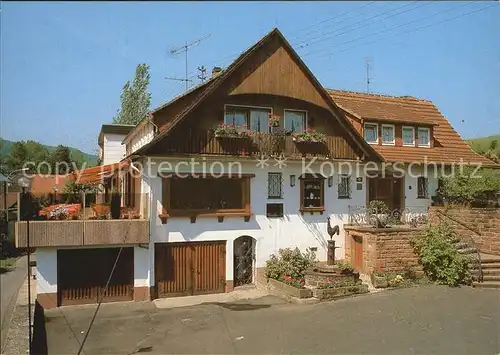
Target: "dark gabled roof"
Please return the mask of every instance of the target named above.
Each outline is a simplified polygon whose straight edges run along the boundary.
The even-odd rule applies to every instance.
[[[273,38],[277,36],[280,39],[284,46],[297,61],[330,108],[334,115],[351,137],[354,142],[361,148],[364,153],[377,159],[381,159],[377,152],[359,135],[351,125],[339,107],[337,107],[326,90],[319,82],[278,29],[276,27],[251,47],[240,55],[229,67],[216,77],[207,83],[193,101],[171,120],[160,128],[160,133],[150,142],[139,149],[133,154],[140,154],[168,135],[176,125],[178,125],[188,114],[208,97],[212,93],[238,68],[255,52]],[[157,111],[167,106],[164,105],[154,111]],[[180,96],[171,102],[178,100]],[[181,96],[184,97],[187,93]]]

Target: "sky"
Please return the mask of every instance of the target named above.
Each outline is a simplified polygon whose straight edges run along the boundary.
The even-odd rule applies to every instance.
[[[120,94],[125,81],[133,79],[136,64],[147,63],[150,67],[151,79],[152,109],[184,91],[184,82],[164,79],[185,76],[185,58],[183,53],[175,55],[171,51],[187,43],[209,36],[188,50],[188,72],[194,86],[198,81],[196,67],[204,65],[209,73],[213,66],[226,66],[240,54],[275,27],[279,28],[322,84],[328,88],[366,92],[367,62],[369,62],[370,92],[394,95],[409,95],[433,101],[461,135],[467,139],[500,133],[500,2],[351,2],[31,2],[1,2],[1,108],[0,137],[11,140],[35,140],[48,145],[62,144],[78,148],[88,153],[96,153],[97,137],[102,124],[111,122],[120,106]]]

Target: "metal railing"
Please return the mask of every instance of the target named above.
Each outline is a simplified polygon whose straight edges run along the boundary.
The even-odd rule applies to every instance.
[[[428,211],[427,207],[421,206],[408,206],[402,209],[383,210],[379,210],[364,206],[355,206],[349,205],[348,222],[350,224],[360,226],[370,226],[378,228],[384,228],[398,226],[407,226],[415,228],[426,224],[428,220]]]

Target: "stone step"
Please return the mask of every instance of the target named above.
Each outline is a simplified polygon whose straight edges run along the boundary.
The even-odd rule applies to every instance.
[[[483,281],[500,281],[500,276],[494,275],[484,275],[483,273]]]
[[[460,241],[455,243],[455,247],[458,249],[464,249],[469,247],[469,244],[466,242],[462,242]]]
[[[500,276],[500,269],[483,269],[482,272],[483,270],[483,275],[489,275],[496,276]]]
[[[479,282],[473,282],[472,286],[476,288],[483,288],[496,289],[500,289],[500,282],[494,281],[490,281],[486,282],[477,283]]]
[[[494,263],[485,263],[481,262],[482,269],[495,269],[500,270],[500,262]]]
[[[482,264],[493,264],[497,263],[500,264],[500,260],[499,258],[483,257],[481,259]]]
[[[477,254],[477,249],[475,248],[465,248],[463,249],[457,249],[458,252],[462,254]]]

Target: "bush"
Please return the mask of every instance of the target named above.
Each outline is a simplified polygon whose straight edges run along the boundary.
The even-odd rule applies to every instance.
[[[354,273],[354,269],[349,262],[348,262],[344,260],[339,260],[335,262],[335,265],[341,270],[342,274],[346,274],[348,275]]]
[[[461,204],[486,205],[496,191],[500,191],[500,171],[483,168],[476,172],[474,167],[465,167],[460,171],[456,169],[452,177],[446,177],[441,179],[441,186],[438,192],[439,198],[448,203]]]
[[[293,249],[289,248],[279,249],[278,256],[272,254],[266,262],[266,277],[278,280],[285,275],[295,279],[303,279],[306,270],[315,264],[315,254],[309,250],[303,253],[297,248]]]
[[[448,224],[444,223],[434,227],[429,226],[420,234],[412,237],[411,242],[414,249],[419,256],[424,271],[430,280],[443,284],[454,286],[461,284],[471,283],[471,276],[468,267],[468,259],[458,252],[456,248],[451,241],[454,237],[454,231]]]

